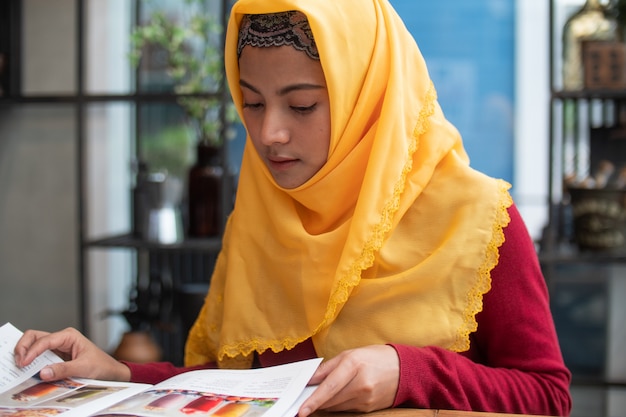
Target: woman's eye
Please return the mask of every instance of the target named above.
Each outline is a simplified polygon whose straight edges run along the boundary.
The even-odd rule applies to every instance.
[[[314,104],[310,106],[291,106],[291,108],[295,111],[299,113],[309,113],[311,112],[315,109],[316,105],[316,104]]]
[[[251,109],[258,109],[262,107],[262,104],[260,103],[250,103],[244,102],[243,104],[243,108],[246,109],[246,108]]]

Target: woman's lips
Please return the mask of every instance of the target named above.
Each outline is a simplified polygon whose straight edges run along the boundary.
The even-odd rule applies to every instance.
[[[267,159],[269,165],[272,170],[278,171],[282,171],[286,170],[290,168],[297,163],[298,160],[293,158],[279,157],[271,157]]]

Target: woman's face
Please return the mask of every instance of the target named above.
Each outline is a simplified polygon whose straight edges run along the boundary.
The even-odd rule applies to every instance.
[[[330,139],[330,107],[328,93],[324,76],[320,62],[310,58],[303,52],[296,50],[292,46],[266,47],[245,46],[239,58],[240,84],[243,96],[243,115],[249,135],[256,150],[269,169],[274,179],[281,187],[289,189],[298,187],[311,178],[327,161]]]

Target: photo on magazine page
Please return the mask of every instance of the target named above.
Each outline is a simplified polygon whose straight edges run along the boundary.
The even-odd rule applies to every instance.
[[[189,390],[167,390],[153,389],[125,400],[100,413],[95,414],[94,417],[132,416],[143,417],[157,416],[172,417],[196,415],[220,417],[260,417],[277,402],[278,398],[261,398],[232,396]]]
[[[34,416],[52,416],[67,412],[99,398],[123,389],[122,387],[92,385],[69,379],[49,382],[43,381],[37,376],[33,376],[20,384],[0,394],[0,417],[11,416],[15,417]]]

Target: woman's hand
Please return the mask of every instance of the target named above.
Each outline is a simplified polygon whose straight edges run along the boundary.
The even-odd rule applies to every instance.
[[[309,383],[311,385],[320,384],[314,392],[301,406],[298,417],[306,417],[316,410],[321,409],[329,411],[349,411],[368,412],[391,407],[394,401],[399,382],[399,358],[394,348],[386,345],[374,345],[341,352],[343,353],[321,364]]]
[[[73,328],[68,328],[59,332],[49,333],[41,331],[27,330],[18,342],[14,350],[15,362],[18,367],[28,366],[37,356],[50,349],[66,361],[50,365],[43,368],[40,373],[40,378],[45,381],[52,380],[57,380],[70,377],[77,377],[126,382],[130,380],[130,369],[125,365],[104,352],[77,330]]]

